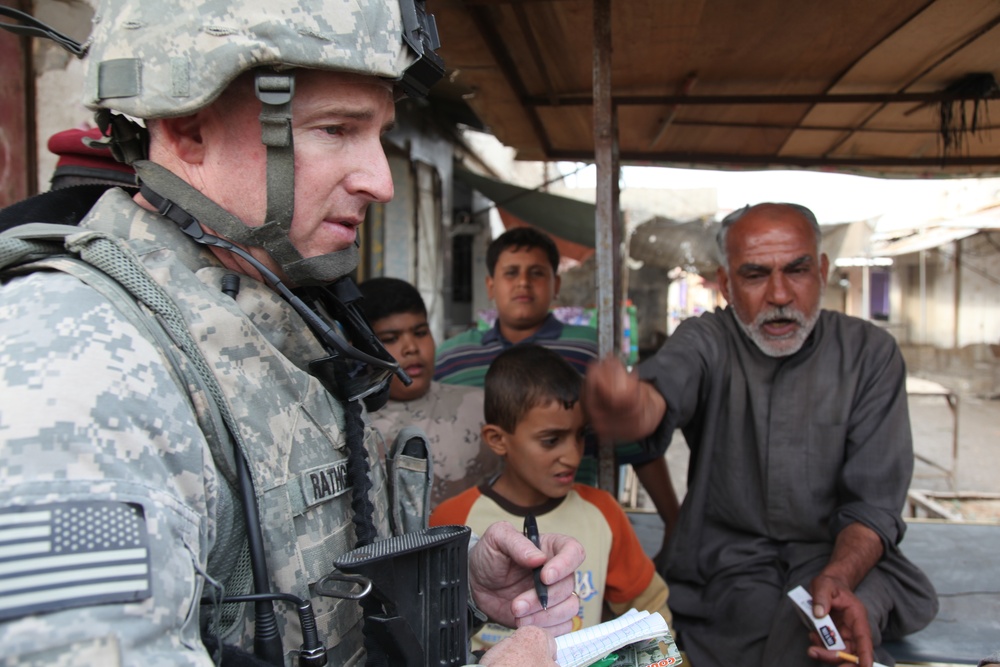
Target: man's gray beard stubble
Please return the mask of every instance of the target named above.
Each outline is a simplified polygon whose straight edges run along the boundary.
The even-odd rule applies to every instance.
[[[809,318],[796,309],[779,307],[770,309],[760,312],[751,324],[746,324],[734,309],[735,319],[742,330],[758,347],[765,354],[772,357],[782,357],[792,355],[800,349],[812,331],[819,317],[821,308],[817,307],[815,311]],[[766,336],[762,328],[765,323],[775,319],[786,319],[795,321],[800,325],[791,336],[779,339],[773,339]],[[784,345],[776,346],[775,342]]]

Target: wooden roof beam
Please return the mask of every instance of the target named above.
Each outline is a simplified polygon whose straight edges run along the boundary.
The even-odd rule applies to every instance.
[[[666,115],[661,121],[657,130],[649,144],[649,148],[652,148],[659,143],[675,119],[679,108],[678,105],[671,105],[666,108]],[[697,76],[695,72],[690,72],[677,88],[676,94],[685,96],[689,94],[696,82]]]
[[[833,94],[725,95],[613,95],[613,103],[618,106],[658,106],[662,105],[681,106],[744,105],[860,104],[903,103],[934,103],[943,101],[983,99],[972,96],[963,96],[943,91],[921,93],[855,93]],[[594,103],[591,95],[563,94],[557,95],[554,104],[548,97],[534,96],[525,96],[522,102],[533,107],[564,106],[589,106]],[[994,97],[985,99],[1000,99]]]
[[[1000,25],[1000,14],[993,19],[982,25],[972,32],[962,41],[910,79],[901,89],[913,84],[964,49],[981,37]],[[829,155],[847,142],[854,134],[857,129],[863,127],[875,117],[884,107],[884,105],[872,110],[870,114],[858,124],[856,130],[848,133],[833,145],[824,155]],[[975,98],[962,98],[951,96],[938,100],[923,102],[926,104],[951,100],[968,99],[977,99]]]
[[[892,157],[826,157],[750,155],[715,153],[653,152],[621,150],[621,161],[637,164],[664,163],[683,163],[713,165],[816,167],[919,167],[937,168],[985,166],[1000,166],[1000,155],[990,156],[961,156],[900,158]],[[580,150],[557,150],[547,154],[551,160],[586,162],[594,160],[593,153]]]
[[[557,95],[533,30],[523,4],[515,4],[512,8],[527,45],[533,62],[537,68],[550,101],[555,105]]]
[[[497,65],[524,109],[529,123],[544,153],[548,154],[551,150],[551,143],[540,119],[533,106],[527,103],[528,93],[525,85],[519,74],[516,66],[506,48],[505,42],[496,29],[495,23],[490,14],[490,7],[481,5],[473,5],[468,7],[468,11]]]

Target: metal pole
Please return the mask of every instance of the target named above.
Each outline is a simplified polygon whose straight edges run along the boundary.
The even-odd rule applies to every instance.
[[[962,240],[960,239],[955,241],[954,270],[953,318],[953,349],[957,351],[960,347],[960,303],[961,299],[962,267],[961,259],[962,251]]]
[[[616,270],[615,219],[617,175],[615,168],[615,133],[611,89],[611,0],[593,0],[593,66],[594,136],[596,176],[595,239],[597,274],[598,341],[601,357],[612,354],[617,346],[615,340],[616,318],[615,299],[617,281]],[[601,442],[599,448],[598,486],[614,494],[616,484],[613,443]]]
[[[871,314],[870,301],[871,297],[870,290],[870,266],[867,262],[862,268],[861,318],[867,320],[871,320]]]
[[[920,344],[927,344],[928,340],[927,335],[927,302],[926,279],[926,250],[919,250],[919,276],[920,324]]]

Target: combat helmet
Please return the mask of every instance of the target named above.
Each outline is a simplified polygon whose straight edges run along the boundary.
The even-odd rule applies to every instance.
[[[291,111],[295,70],[302,68],[347,72],[386,78],[410,96],[422,96],[443,75],[434,20],[424,9],[425,0],[101,0],[91,37],[82,45],[26,13],[0,6],[0,15],[17,20],[18,24],[0,23],[0,28],[22,35],[50,38],[75,55],[86,58],[86,98],[115,157],[135,169],[143,197],[198,243],[231,251],[256,268],[264,280],[292,305],[322,342],[330,356],[310,362],[309,369],[336,397],[353,402],[362,398],[372,411],[385,402],[392,373],[409,385],[410,380],[372,332],[356,304],[361,294],[348,276],[358,263],[357,242],[349,249],[304,259],[289,238],[294,202],[294,160]],[[267,150],[267,209],[263,225],[250,227],[170,171],[146,159],[148,132],[139,121],[192,114],[215,100],[236,77],[252,70],[261,106],[261,139]],[[299,290],[294,293],[284,281],[240,246],[255,246],[264,249]]]
[[[98,112],[98,122],[109,135],[115,156],[134,167],[140,180],[164,201],[179,207],[231,242],[264,248],[296,285],[325,284],[352,272],[358,261],[357,244],[343,251],[305,260],[288,238],[294,204],[294,164],[290,114],[295,68],[324,69],[376,76],[395,82],[404,94],[422,97],[444,72],[436,51],[438,39],[433,17],[425,13],[424,0],[101,0],[94,22],[94,28],[86,44],[85,104]],[[262,101],[262,141],[267,147],[267,212],[264,225],[249,227],[165,169],[145,160],[147,138],[141,126],[126,118],[157,119],[187,115],[208,106],[240,73],[254,71],[257,97]]]

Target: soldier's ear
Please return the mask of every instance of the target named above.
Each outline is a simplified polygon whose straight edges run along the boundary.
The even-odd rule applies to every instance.
[[[499,456],[505,456],[507,452],[506,432],[497,425],[489,424],[485,424],[481,431],[483,440],[492,451]]]
[[[181,117],[164,119],[157,121],[158,129],[156,136],[160,144],[164,146],[174,155],[186,163],[199,164],[205,159],[205,148],[203,134],[203,124],[205,113],[200,112]]]

